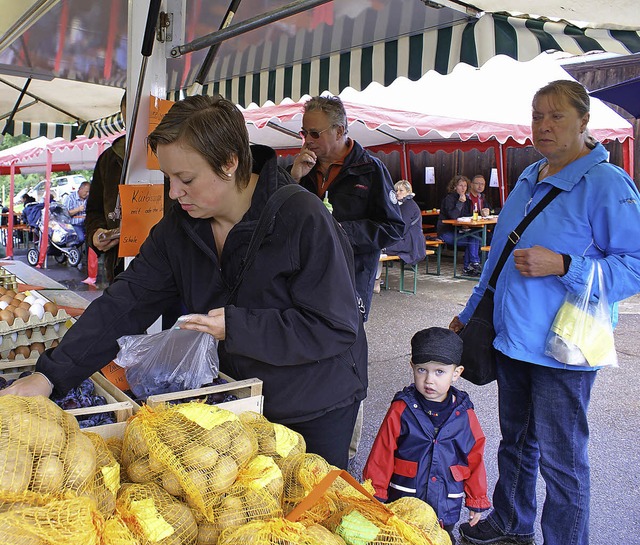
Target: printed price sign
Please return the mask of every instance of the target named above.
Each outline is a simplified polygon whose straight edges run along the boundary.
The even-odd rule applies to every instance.
[[[164,186],[160,184],[136,185],[136,184],[119,186],[122,213],[119,249],[119,257],[133,257],[138,254],[141,244],[147,237],[151,229],[163,216],[163,206]]]

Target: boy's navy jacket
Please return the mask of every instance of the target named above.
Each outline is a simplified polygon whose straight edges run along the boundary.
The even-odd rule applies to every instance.
[[[467,393],[451,387],[455,408],[436,435],[432,422],[419,403],[415,386],[411,385],[396,394],[379,430],[363,472],[363,477],[372,481],[376,497],[384,501],[392,501],[405,496],[415,496],[429,504],[445,526],[458,523],[463,499],[466,495],[466,506],[475,511],[483,511],[490,507],[487,491],[487,480],[483,457],[485,438]]]

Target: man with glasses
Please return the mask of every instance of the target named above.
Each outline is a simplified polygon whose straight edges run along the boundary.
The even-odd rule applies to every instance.
[[[471,200],[472,210],[477,210],[480,216],[485,217],[489,215],[492,208],[491,204],[484,192],[486,183],[485,179],[481,174],[476,174],[469,185],[469,192],[467,196]]]
[[[347,115],[339,97],[314,97],[305,103],[300,135],[303,140],[303,145],[290,170],[292,177],[308,190],[315,193],[321,198],[327,197],[333,208],[333,215],[345,230],[351,242],[354,253],[356,287],[364,305],[364,320],[368,317],[380,253],[381,249],[402,238],[404,225],[397,201],[391,176],[382,162],[368,153],[355,141],[347,136]]]

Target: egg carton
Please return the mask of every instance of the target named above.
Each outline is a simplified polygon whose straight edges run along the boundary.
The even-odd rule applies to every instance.
[[[14,322],[11,326],[5,321],[0,321],[0,335],[3,336],[26,329],[32,329],[38,327],[48,326],[63,322],[67,322],[71,318],[64,309],[59,309],[55,316],[49,312],[45,312],[42,318],[32,314],[26,322],[20,318],[15,318]]]
[[[9,359],[10,351],[22,346],[28,346],[35,342],[41,342],[45,345],[45,350],[51,348],[56,339],[52,339],[40,341],[26,338],[26,336],[23,338],[19,338],[17,343],[9,348],[5,346],[0,345],[0,363],[5,364],[8,362],[23,362],[26,360],[37,360],[40,354],[37,350],[32,350],[28,356],[24,356],[23,354],[16,354],[13,359]]]
[[[14,331],[11,333],[0,336],[0,355],[18,347],[28,345],[38,341],[50,345],[52,341],[61,339],[65,335],[72,323],[68,321],[61,323],[56,323],[51,325],[34,328],[27,328]]]

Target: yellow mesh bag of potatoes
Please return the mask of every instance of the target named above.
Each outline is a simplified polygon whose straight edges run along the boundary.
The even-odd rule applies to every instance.
[[[210,521],[214,521],[214,508],[219,502],[219,495],[228,490],[236,480],[239,471],[256,453],[257,445],[253,436],[245,430],[235,413],[197,401],[180,405],[150,408],[146,406],[131,418],[125,430],[122,453],[122,461],[129,481],[137,483],[155,482],[172,495],[185,501]]]
[[[317,526],[307,528],[303,524],[286,520],[286,519],[277,518],[269,520],[252,522],[240,527],[228,529],[223,532],[217,542],[218,545],[345,545],[343,541],[324,528]]]
[[[260,454],[272,457],[279,465],[283,459],[306,451],[306,445],[302,435],[280,424],[271,423],[268,419],[258,413],[248,411],[240,414],[240,419],[245,429],[250,430],[257,440],[258,446],[258,454]]]
[[[196,545],[198,530],[196,520],[189,506],[172,496],[155,483],[145,484],[126,484],[120,487],[116,504],[116,512],[141,545]]]
[[[415,497],[403,497],[385,505],[402,520],[422,530],[429,538],[433,545],[447,545],[451,542],[448,533],[440,526],[437,515],[431,506],[425,502]]]
[[[21,493],[28,490],[43,494],[54,494],[67,490],[72,490],[78,493],[89,491],[93,485],[96,468],[96,456],[95,449],[90,439],[80,431],[76,419],[65,412],[47,398],[36,397],[0,396],[0,491]]]
[[[120,465],[116,460],[104,439],[100,435],[90,432],[83,432],[93,444],[96,454],[96,469],[91,493],[97,504],[100,511],[105,518],[110,517],[114,512],[117,493],[120,486]]]
[[[40,506],[25,507],[15,508],[0,514],[0,543],[9,545],[99,545],[102,532],[103,520],[91,499],[86,497],[77,497],[69,499],[58,499],[53,496],[40,495]]]
[[[434,543],[422,529],[401,519],[384,505],[376,500],[370,492],[345,471],[332,470],[286,518],[293,521],[305,521],[305,516],[316,505],[329,497],[333,497],[333,504],[341,507],[326,519],[322,521],[322,525],[338,536],[348,545],[386,545],[390,544],[421,545],[430,545]],[[336,487],[334,483],[340,480],[346,481]],[[307,523],[312,519],[306,518]]]

